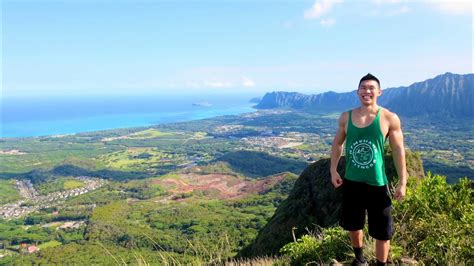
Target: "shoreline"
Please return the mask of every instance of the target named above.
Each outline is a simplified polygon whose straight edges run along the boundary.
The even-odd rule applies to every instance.
[[[59,138],[71,136],[76,136],[80,134],[91,134],[100,132],[107,133],[107,131],[124,130],[135,130],[143,129],[145,130],[155,126],[165,125],[169,124],[190,122],[195,121],[207,119],[212,119],[217,118],[223,116],[237,116],[255,113],[258,112],[262,112],[262,109],[258,109],[254,107],[254,104],[251,105],[252,111],[249,112],[247,111],[239,113],[227,114],[215,115],[207,117],[197,118],[191,118],[182,120],[172,121],[164,121],[162,122],[156,121],[151,124],[147,125],[129,126],[109,128],[93,130],[82,131],[69,133],[50,134],[40,135],[20,136],[16,136],[6,137],[0,136],[0,141],[8,141],[20,139],[48,138]]]
[[[185,122],[228,115],[238,115],[256,111],[255,103],[249,102],[248,96],[237,100],[217,97],[211,100],[216,103],[208,107],[192,106],[193,99],[183,99],[179,102],[159,101],[154,101],[148,98],[146,102],[139,101],[133,106],[126,106],[122,108],[122,102],[110,102],[108,106],[85,103],[82,107],[71,106],[66,103],[59,105],[53,109],[50,105],[46,110],[43,103],[23,109],[19,115],[15,116],[13,110],[4,110],[10,112],[12,118],[3,120],[0,130],[0,140],[22,139],[48,137],[60,137],[106,131],[139,128],[144,128],[167,124]]]

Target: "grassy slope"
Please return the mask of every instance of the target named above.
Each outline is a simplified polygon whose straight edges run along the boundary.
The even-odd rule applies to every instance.
[[[20,195],[15,186],[15,184],[13,180],[0,180],[0,204],[4,204],[6,203],[15,201],[21,199]]]

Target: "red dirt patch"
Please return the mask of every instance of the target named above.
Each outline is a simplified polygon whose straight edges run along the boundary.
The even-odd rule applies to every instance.
[[[271,176],[261,180],[247,180],[242,177],[226,174],[207,174],[203,175],[192,173],[180,174],[178,178],[168,178],[161,180],[156,180],[152,183],[158,184],[172,193],[170,199],[177,198],[176,195],[190,193],[194,191],[200,191],[207,192],[208,194],[221,199],[228,199],[239,198],[251,194],[263,193],[271,187],[281,181],[286,175],[282,174]],[[215,196],[216,192],[219,195]]]

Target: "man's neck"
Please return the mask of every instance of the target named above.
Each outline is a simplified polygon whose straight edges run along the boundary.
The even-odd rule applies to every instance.
[[[363,114],[372,114],[377,112],[379,108],[380,107],[376,104],[372,104],[374,105],[362,105],[358,108],[360,113]]]

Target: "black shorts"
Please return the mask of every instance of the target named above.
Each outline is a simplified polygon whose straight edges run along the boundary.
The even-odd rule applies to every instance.
[[[343,199],[342,203],[340,225],[346,230],[351,231],[355,231],[363,229],[365,224],[365,217],[367,212],[368,219],[369,235],[378,240],[391,240],[393,233],[393,221],[391,215],[392,203],[391,205],[390,193],[387,186],[372,186],[365,183],[351,181],[346,179],[344,179],[342,187],[343,189]]]

